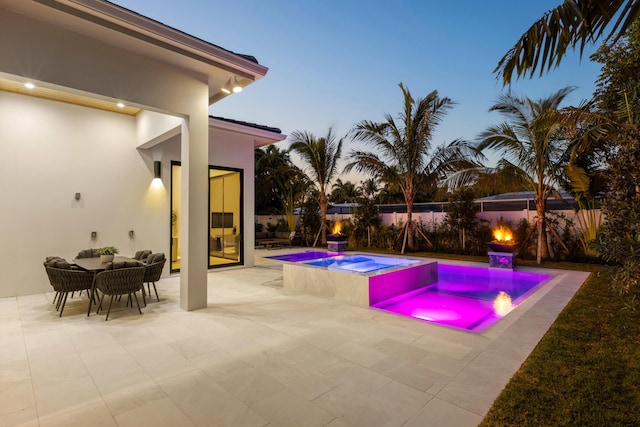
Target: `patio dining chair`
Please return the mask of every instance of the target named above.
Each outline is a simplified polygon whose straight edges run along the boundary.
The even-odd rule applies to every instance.
[[[143,284],[145,266],[128,267],[124,266],[124,268],[116,268],[97,273],[96,278],[96,288],[100,290],[102,295],[95,314],[99,314],[105,294],[111,297],[105,320],[106,322],[109,316],[114,296],[128,295],[130,300],[135,299],[139,313],[142,314],[137,297],[136,292],[140,290]]]
[[[143,300],[146,307],[146,299],[145,294],[144,283],[148,284],[147,285],[147,292],[151,298],[150,285],[153,285],[156,296],[156,299],[159,303],[159,298],[156,285],[155,283],[160,279],[166,260],[164,253],[155,253],[157,254],[152,254],[147,257],[147,263],[145,267],[145,273],[142,288]]]
[[[72,269],[70,264],[63,259],[58,259],[45,262],[45,268],[51,285],[54,289],[56,293],[54,300],[56,304],[56,310],[60,311],[59,318],[63,313],[69,293],[86,290],[89,296],[92,286],[94,277],[93,273],[76,269]]]

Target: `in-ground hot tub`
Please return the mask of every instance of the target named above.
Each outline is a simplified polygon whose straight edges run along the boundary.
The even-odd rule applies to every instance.
[[[365,307],[423,288],[437,282],[438,276],[437,263],[429,260],[364,254],[344,255],[336,256],[333,254],[302,262],[289,262],[283,259],[283,287],[348,303],[354,305]]]

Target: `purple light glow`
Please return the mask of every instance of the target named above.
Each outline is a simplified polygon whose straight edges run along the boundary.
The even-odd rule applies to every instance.
[[[283,261],[294,262],[298,262],[318,259],[325,258],[334,257],[340,255],[339,253],[330,252],[322,251],[308,251],[304,252],[301,252],[274,256],[264,257],[267,258]]]
[[[493,270],[488,268],[468,267],[438,264],[438,282],[419,293],[415,292],[403,299],[396,298],[392,301],[385,301],[371,306],[379,309],[403,316],[475,332],[483,332],[501,318],[494,310],[494,301],[501,291],[511,296],[514,307],[523,301],[547,280],[552,276],[547,275],[501,270]]]
[[[351,272],[360,273],[370,273],[399,267],[413,265],[421,262],[415,259],[398,258],[369,255],[349,255],[347,256],[341,256],[313,261],[306,262],[307,265]]]

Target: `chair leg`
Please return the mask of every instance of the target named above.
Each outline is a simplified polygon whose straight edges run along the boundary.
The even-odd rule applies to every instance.
[[[64,293],[62,292],[61,291],[58,295],[58,297],[56,305],[56,311],[59,311],[62,300],[63,296],[64,298]]]
[[[159,298],[157,290],[155,283],[156,282],[152,282],[156,296],[157,301],[159,302]]]
[[[133,293],[134,298],[135,298],[138,309],[140,314],[142,314],[138,300],[136,293]]]
[[[108,318],[110,311],[113,300],[113,295],[111,295],[110,302],[106,316],[105,321],[109,320],[108,319]]]
[[[100,301],[98,305],[97,303],[97,307],[96,314],[99,314],[100,309],[102,308],[102,303],[105,295],[103,292],[101,299],[100,297]]]
[[[56,291],[54,297],[53,302],[52,300],[52,304],[55,304],[60,294],[60,293]]]
[[[60,311],[59,317],[61,317],[63,313],[64,307],[66,303],[68,293],[66,291],[64,294],[64,297]]]
[[[145,293],[144,282],[143,285],[141,287],[141,292],[143,300],[144,306],[145,307],[147,306]]]

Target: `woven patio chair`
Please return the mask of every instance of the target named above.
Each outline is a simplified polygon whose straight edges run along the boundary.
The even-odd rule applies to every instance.
[[[147,292],[151,298],[150,285],[153,284],[156,298],[159,303],[159,298],[157,290],[155,283],[160,279],[166,260],[163,253],[155,254],[149,255],[149,257],[153,257],[153,263],[148,263],[145,267],[145,273],[143,282],[147,284]],[[143,300],[146,307],[146,299],[145,295],[144,284],[142,286]]]
[[[94,276],[93,272],[72,269],[63,265],[69,265],[65,260],[64,264],[61,262],[56,263],[58,266],[45,265],[45,267],[50,283],[56,292],[57,296],[56,310],[60,311],[59,317],[61,317],[67,300],[68,294],[77,291],[81,291],[85,290],[89,293],[92,287]],[[54,296],[54,303],[56,299]]]
[[[137,267],[129,267],[113,269],[97,273],[96,278],[96,288],[100,290],[102,294],[96,313],[97,315],[101,309],[105,294],[111,297],[105,321],[108,319],[114,296],[128,295],[130,299],[135,299],[140,314],[142,314],[137,297],[136,292],[140,290],[143,284],[145,267],[141,266]]]

